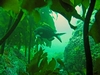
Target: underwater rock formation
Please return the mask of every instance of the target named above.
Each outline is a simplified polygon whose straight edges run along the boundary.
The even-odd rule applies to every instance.
[[[85,75],[86,71],[85,72],[86,68],[86,62],[84,49],[83,38],[83,22],[78,22],[77,26],[78,24],[77,28],[73,33],[72,39],[71,37],[69,41],[69,42],[65,49],[64,56],[65,65],[67,70],[70,72],[75,74],[75,72],[79,72],[83,75]],[[90,35],[89,38],[90,45],[91,51],[91,53],[93,61],[94,64],[95,61],[94,60],[98,57],[100,57],[100,49],[99,51],[100,47],[100,44],[96,44],[94,40]],[[91,19],[91,23],[93,23],[94,19]],[[88,26],[91,27],[91,24]]]

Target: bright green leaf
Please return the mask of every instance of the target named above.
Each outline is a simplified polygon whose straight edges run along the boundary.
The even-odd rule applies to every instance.
[[[100,14],[100,10],[96,13],[95,17],[95,21],[91,28],[89,34],[91,35],[89,36],[93,36],[92,37],[96,43],[100,43],[100,24],[99,26],[100,22],[100,18],[99,20]]]
[[[89,0],[83,0],[82,3],[85,7],[86,9],[89,5]]]
[[[76,6],[80,4],[81,4],[82,0],[74,0],[74,6]]]
[[[95,9],[99,10],[100,8],[100,0],[96,0]]]
[[[51,71],[55,69],[56,63],[56,61],[53,57],[52,59],[49,63],[48,68],[48,70],[52,70]]]

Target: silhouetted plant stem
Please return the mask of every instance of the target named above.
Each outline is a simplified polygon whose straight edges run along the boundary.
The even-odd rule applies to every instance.
[[[33,19],[29,18],[29,23],[30,27],[29,31],[30,29],[30,33],[29,37],[30,35],[29,43],[28,56],[28,63],[30,63],[30,53],[32,45],[32,26],[31,22],[32,24],[31,20]]]
[[[27,46],[25,46],[25,58],[27,55]]]
[[[91,0],[91,2],[87,13],[86,16],[84,24],[84,26],[83,33],[84,31],[83,35],[84,41],[84,46],[86,59],[86,75],[93,75],[93,67],[91,54],[89,42],[89,38],[88,33],[89,26],[90,18],[92,14],[95,4],[95,1],[97,0]]]
[[[5,46],[6,41],[4,41],[1,46],[0,53],[1,54],[3,55]],[[6,33],[9,29],[11,25],[12,21],[12,17],[10,15],[10,19],[7,30],[6,29]]]
[[[0,50],[0,54],[3,55],[4,51],[5,43],[6,42],[2,43]]]
[[[11,28],[0,41],[0,45],[4,43],[9,36],[10,36],[17,26],[23,14],[23,11],[21,9],[20,12],[16,20]]]

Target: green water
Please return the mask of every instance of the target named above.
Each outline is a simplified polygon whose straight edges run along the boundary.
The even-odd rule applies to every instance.
[[[66,4],[63,7],[63,4],[58,5],[60,6],[59,9],[54,6],[53,5],[51,9],[50,10],[49,6],[44,6],[42,7],[37,5],[37,6],[42,8],[35,8],[35,5],[33,11],[31,11],[32,9],[27,6],[27,8],[21,7],[20,12],[16,12],[12,10],[7,10],[6,6],[4,9],[5,3],[3,7],[1,1],[0,6],[0,54],[0,75],[86,75],[86,60],[84,48],[83,35],[83,27],[84,23],[83,19],[85,14],[83,10],[82,5],[76,7],[72,9],[72,7],[69,3],[70,7],[65,9]],[[89,36],[89,40],[91,49],[91,54],[93,61],[93,63],[94,73],[97,72],[99,73],[95,75],[99,75],[100,68],[98,67],[100,62],[100,44],[96,44],[93,37]],[[95,22],[94,16],[96,12],[94,11],[91,18],[89,28],[91,28],[93,23]],[[73,27],[77,25],[77,28],[71,28],[70,23]],[[57,11],[59,12],[53,12],[52,8]],[[72,11],[70,10],[74,10],[74,12]],[[56,34],[59,33],[58,35]]]

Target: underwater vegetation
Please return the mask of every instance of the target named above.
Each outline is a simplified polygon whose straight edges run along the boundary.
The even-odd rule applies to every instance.
[[[100,5],[100,4],[99,0],[51,0],[1,0],[0,3],[0,59],[0,63],[2,70],[0,71],[1,75],[7,75],[4,73],[8,73],[8,75],[12,74],[13,75],[15,71],[17,75],[23,75],[62,75],[65,73],[60,73],[61,69],[56,67],[56,64],[59,63],[63,68],[66,72],[65,74],[70,75],[81,75],[79,74],[88,75],[98,75],[100,74],[99,72],[100,68],[98,67],[99,63],[99,57],[95,56],[100,54],[96,51],[90,50],[91,44],[89,44],[89,35],[93,37],[90,37],[94,40],[96,44],[100,43],[99,26]],[[83,39],[74,36],[74,39],[71,38],[71,45],[68,45],[65,50],[65,60],[64,62],[59,59],[52,58],[52,60],[48,62],[47,53],[44,53],[42,47],[46,46],[51,48],[52,44],[52,40],[53,40],[55,36],[60,42],[62,42],[58,35],[62,35],[66,33],[55,33],[52,29],[56,31],[55,22],[54,24],[53,17],[52,18],[50,14],[52,14],[52,12],[59,13],[63,16],[68,20],[69,26],[74,30],[76,30]],[[79,25],[75,26],[70,23],[72,18],[73,17],[85,23],[82,27],[84,32],[82,33],[81,31],[77,31]],[[96,10],[97,12],[95,16],[95,20],[89,31],[89,23],[91,15],[93,10]],[[81,15],[76,12],[79,11],[74,8],[77,6],[82,7],[82,10],[83,14]],[[20,67],[22,62],[20,62],[25,56],[26,62],[24,59],[23,61],[28,63],[24,63],[24,69]],[[37,33],[39,35],[40,39],[36,37]],[[21,49],[22,45],[25,49],[21,51]],[[15,58],[19,62],[14,62],[14,58]],[[13,50],[13,54],[9,52],[11,50]],[[77,60],[71,61],[73,58]],[[3,58],[5,62],[3,65],[3,60],[2,60]],[[47,37],[47,34],[51,34],[50,36],[48,35]],[[16,57],[12,57],[10,57],[14,55]],[[78,43],[82,43],[78,45],[77,46]],[[81,45],[82,47],[80,51],[80,49]],[[19,65],[18,67],[14,65]],[[42,38],[46,38],[47,39],[42,39]],[[93,63],[92,62],[97,64],[91,64]],[[41,29],[42,27],[42,31],[41,33]],[[91,52],[93,53],[95,54],[91,54]],[[70,47],[72,46],[75,48]],[[75,44],[76,47],[74,47]],[[81,59],[79,57],[80,55]],[[17,71],[15,69],[16,67]],[[23,69],[23,71],[20,70]],[[49,30],[44,30],[47,29]],[[74,34],[77,35],[79,34]],[[81,40],[83,41],[78,41]],[[7,52],[6,49],[8,50]],[[72,59],[67,59],[70,58]],[[80,65],[79,63],[80,60]],[[13,73],[11,72],[14,71]]]
[[[30,63],[30,64],[27,65],[26,71],[31,75],[61,75],[59,72],[60,68],[56,68],[57,61],[53,58],[52,59],[52,60],[48,62],[47,53],[46,52],[44,53],[41,47],[40,50],[37,52],[36,53],[32,59]]]
[[[84,47],[86,60],[86,66],[87,70],[86,68],[86,74],[88,75],[89,74],[93,75],[93,66],[91,53],[90,48],[89,40],[89,36],[87,36],[89,28],[90,19],[95,6],[96,0],[91,0],[90,5],[87,12],[84,24],[83,29],[83,33]]]
[[[95,21],[92,26],[89,32],[89,35],[92,36],[92,37],[96,43],[100,43],[100,38],[99,40],[100,37],[99,32],[100,32],[99,28],[100,29],[99,23],[100,25],[99,21],[100,23],[99,18],[100,14],[100,10],[98,10],[95,16]]]
[[[65,49],[64,56],[64,62],[67,69],[70,73],[72,72],[76,73],[74,72],[78,72],[82,74],[82,75],[86,75],[86,63],[85,65],[86,61],[85,55],[84,51],[83,40],[83,31],[82,33],[83,29],[83,23],[81,22],[79,22],[77,26],[77,29],[75,30],[73,35],[72,38],[70,38],[69,42]],[[100,58],[100,42],[99,44],[95,44],[95,43],[94,39],[90,36],[89,35],[89,40],[91,51],[92,60],[93,64],[93,75],[99,75],[99,72],[100,68],[95,65],[99,65],[100,63],[98,62],[99,60],[100,62],[99,56]],[[92,17],[91,22],[93,22],[94,17],[95,16],[96,12],[91,15],[93,15],[95,15],[93,16],[91,17],[91,19]],[[91,28],[92,24],[91,25],[90,23],[89,28]],[[98,61],[96,61],[97,60],[98,58]],[[95,73],[96,72],[98,73]]]

